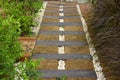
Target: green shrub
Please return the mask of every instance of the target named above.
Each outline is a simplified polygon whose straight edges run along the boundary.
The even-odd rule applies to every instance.
[[[0,1],[0,5],[1,7],[4,11],[4,15],[7,15],[5,16],[10,15],[14,15],[15,20],[16,19],[19,19],[19,21],[21,25],[20,27],[22,32],[21,31],[21,36],[25,36],[31,34],[32,33],[31,28],[32,27],[34,26],[33,19],[35,17],[35,13],[39,11],[38,10],[42,8],[42,2],[39,0],[16,0],[18,1],[14,0],[9,0],[11,1]]]
[[[0,16],[0,79],[3,80],[14,80],[16,76],[16,75],[20,75],[16,72],[15,67],[16,60],[20,59],[23,54],[23,50],[22,50],[20,42],[18,41],[18,37],[21,35],[29,35],[27,34],[31,33],[31,26],[33,25],[32,21],[34,16],[32,10],[25,7],[25,5],[23,1],[27,1],[25,0],[9,0],[3,1],[5,0],[0,0],[0,8],[1,10],[0,14],[3,16]],[[31,76],[36,76],[36,72],[32,71],[34,70],[35,63],[31,61],[28,60],[20,64],[25,64],[27,65],[25,69],[23,66],[20,65],[16,67],[18,67],[24,71],[24,74],[20,74],[21,77],[26,80],[30,80]],[[29,71],[30,69],[30,74],[29,74],[28,70]],[[26,7],[30,7],[30,4],[29,6]],[[27,6],[27,3],[26,4]],[[33,75],[30,75],[31,74]]]
[[[2,79],[5,80],[14,80],[15,71],[14,68],[14,64],[16,60],[16,59],[20,58],[23,53],[22,54],[22,50],[19,41],[18,43],[18,39],[20,32],[20,25],[19,21],[14,19],[13,16],[9,16],[5,19],[4,20],[1,16],[0,19],[0,25],[1,23],[0,28],[0,79],[4,78]]]

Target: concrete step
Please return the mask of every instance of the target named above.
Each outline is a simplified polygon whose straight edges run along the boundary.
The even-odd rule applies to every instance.
[[[56,13],[54,12],[65,13],[74,13],[72,12],[77,13],[79,12],[76,10],[65,10],[61,11],[57,10],[47,10],[44,12]]]
[[[57,18],[62,19],[67,18],[70,19],[68,18],[73,19],[80,19],[80,16],[43,16],[43,18]]]
[[[66,8],[76,8],[76,5],[70,5],[72,6],[68,5],[53,5],[47,4],[47,7],[51,8],[53,8],[51,7],[56,8],[60,6],[64,6]]]
[[[45,54],[38,53],[36,53],[32,55],[32,58],[36,58],[34,59],[38,58],[51,59],[63,60],[70,59],[68,60],[73,59],[92,59],[91,55],[89,54],[49,54],[43,53]]]
[[[43,46],[41,45],[52,46],[83,46],[88,45],[88,43],[83,41],[78,41],[80,42],[76,41],[46,41],[38,40],[37,42],[36,40],[36,45],[40,45]]]
[[[58,22],[42,22],[41,26],[82,26],[82,23],[80,22],[66,22],[62,23]]]
[[[97,78],[96,75],[95,71],[91,70],[38,70],[39,72],[43,74],[44,75],[39,77],[53,78],[54,77],[59,78],[64,76],[68,78]]]
[[[39,31],[39,34],[43,34],[52,35],[50,34],[55,35],[84,35],[85,33],[84,32],[72,31]]]

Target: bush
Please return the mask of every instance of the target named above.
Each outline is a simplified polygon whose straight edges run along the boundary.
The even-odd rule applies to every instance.
[[[42,2],[39,0],[10,0],[6,1],[0,1],[1,5],[1,7],[4,11],[4,15],[6,16],[7,15],[14,15],[15,20],[16,19],[19,19],[19,21],[21,25],[20,27],[22,32],[21,31],[21,36],[25,36],[31,34],[32,33],[31,28],[33,25],[34,27],[33,18],[35,17],[35,13],[39,11],[38,10],[42,8]]]
[[[14,19],[13,16],[9,16],[5,19],[2,19],[0,16],[0,25],[1,23],[0,28],[0,46],[1,44],[0,49],[0,79],[4,78],[2,79],[5,80],[14,80],[15,71],[14,68],[14,64],[16,60],[16,59],[20,58],[21,54],[22,56],[22,51],[19,41],[18,43],[18,39],[20,32],[20,27],[19,29],[20,24],[19,21]]]
[[[29,3],[24,3],[24,1],[32,1],[30,0],[9,0],[3,1],[5,0],[0,0],[0,32],[0,80],[15,80],[16,75],[17,75],[20,73],[17,73],[15,69],[16,67],[15,65],[16,61],[17,60],[21,58],[22,55],[23,57],[23,50],[22,50],[20,42],[18,41],[18,37],[21,35],[28,35],[31,31],[32,20],[34,16],[32,15],[35,13],[31,11],[34,9],[34,7],[32,10],[27,8],[28,7],[32,8],[27,4]],[[21,74],[20,75],[23,79],[28,80],[30,80],[31,76],[35,78],[34,75],[36,75],[35,71],[33,71],[34,69],[35,63],[31,61],[27,60],[24,62],[20,64],[26,64],[26,66],[25,68],[22,66],[21,65],[17,66],[18,67],[24,71],[24,74]],[[30,71],[30,72],[27,71],[31,70]],[[39,0],[35,0],[37,1]],[[37,10],[36,8],[35,10]],[[40,6],[41,8],[41,5]],[[29,73],[31,74],[28,74]]]

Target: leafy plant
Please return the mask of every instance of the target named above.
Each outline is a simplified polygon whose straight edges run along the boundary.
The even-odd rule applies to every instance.
[[[19,27],[20,25],[19,21],[14,19],[13,16],[9,16],[5,19],[4,20],[1,16],[0,19],[0,25],[1,23],[0,28],[0,46],[1,44],[0,51],[0,79],[5,80],[14,80],[15,71],[14,68],[14,64],[17,58],[18,58],[23,54],[22,51],[20,43],[18,42],[18,38],[21,31]]]
[[[35,1],[31,0],[10,0],[6,1],[0,1],[0,5],[2,9],[3,11],[4,9],[4,13],[5,17],[7,15],[14,15],[15,20],[16,19],[19,19],[19,21],[21,25],[20,27],[22,32],[21,31],[21,36],[25,36],[31,34],[32,33],[31,28],[32,27],[34,26],[33,19],[35,17],[35,13],[39,11],[38,10],[42,8],[42,1],[38,0],[33,0]]]
[[[15,64],[17,59],[21,58],[21,57],[23,54],[23,50],[22,50],[20,42],[19,43],[18,38],[21,34],[28,35],[31,31],[32,20],[34,16],[30,13],[33,13],[32,10],[28,9],[29,8],[24,7],[25,5],[24,1],[27,1],[25,0],[9,0],[3,1],[5,0],[0,0],[0,8],[1,12],[0,13],[2,16],[0,16],[0,79],[3,80],[14,80],[16,77],[16,75],[20,74],[20,76],[26,80],[30,80],[31,76],[33,77],[31,78],[36,78],[33,76],[36,76],[36,72],[34,72],[34,69],[35,63],[29,60],[26,61],[20,64],[25,64],[26,66],[24,69],[24,65],[22,65],[16,66],[23,70],[24,74],[17,73],[15,68],[16,68]],[[27,7],[30,7],[30,5],[28,6],[27,4],[29,3],[26,3]],[[18,78],[17,80],[19,80]]]
[[[17,63],[15,68],[16,72],[15,79],[17,80],[21,79],[28,80],[39,80],[39,77],[41,76],[40,72],[39,74],[37,70],[36,72],[36,67],[37,67],[41,60],[37,60],[36,62],[36,60],[34,61],[30,59],[29,60],[27,59],[23,62],[21,62]]]

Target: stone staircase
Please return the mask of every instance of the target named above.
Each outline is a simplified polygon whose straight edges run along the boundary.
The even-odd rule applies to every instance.
[[[38,71],[43,74],[40,78],[42,80],[95,80],[97,79],[96,74],[93,67],[92,58],[89,52],[88,44],[86,40],[84,30],[83,32],[82,24],[80,18],[80,16],[77,10],[77,6],[76,8],[77,3],[75,2],[48,2],[46,8],[43,18],[43,22],[42,22],[39,33],[37,39],[36,45],[33,52],[32,59],[39,59],[43,58],[43,59],[40,64],[37,68]]]

